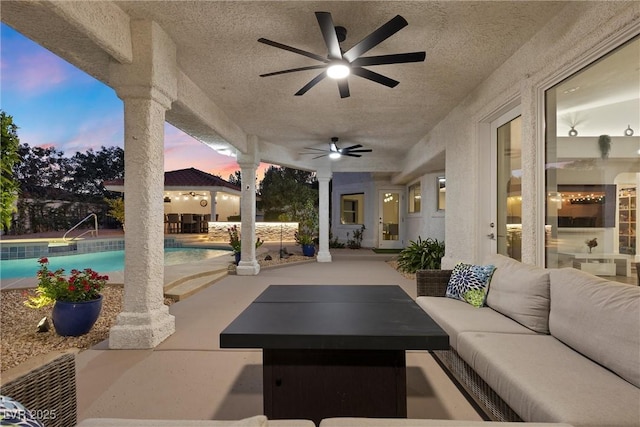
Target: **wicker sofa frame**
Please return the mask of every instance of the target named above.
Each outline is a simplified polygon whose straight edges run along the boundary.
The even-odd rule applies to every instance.
[[[450,350],[436,351],[432,353],[436,359],[449,373],[462,389],[466,391],[476,404],[485,414],[489,418],[494,421],[512,421],[519,422],[524,421],[508,405],[458,354],[454,349],[450,348]],[[416,272],[417,296],[429,296],[444,297],[452,270],[420,270]]]
[[[74,427],[77,423],[77,409],[75,352],[61,354],[49,355],[44,358],[44,363],[37,358],[41,364],[35,368],[20,366],[3,373],[0,389],[0,395],[10,397],[19,402],[30,411],[32,416],[46,427]]]

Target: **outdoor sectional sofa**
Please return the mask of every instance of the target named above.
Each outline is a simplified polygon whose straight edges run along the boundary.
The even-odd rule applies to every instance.
[[[477,308],[463,301],[444,297],[452,270],[424,270],[417,273],[417,303],[450,335],[450,350],[434,352],[436,357],[467,390],[491,417],[499,421],[566,422],[578,427],[640,426],[640,287],[610,281],[572,268],[548,269],[527,265],[503,256],[494,255],[483,264],[496,266],[490,279],[484,307]]]

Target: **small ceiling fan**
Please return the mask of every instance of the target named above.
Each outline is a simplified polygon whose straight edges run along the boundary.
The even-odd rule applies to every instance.
[[[327,76],[336,80],[341,98],[349,97],[350,93],[347,78],[351,74],[355,75],[392,88],[398,85],[398,81],[362,67],[390,64],[416,62],[425,61],[426,52],[415,52],[363,57],[362,55],[409,24],[402,16],[397,15],[374,31],[347,51],[343,52],[339,44],[346,39],[347,30],[340,26],[335,26],[330,13],[326,12],[315,12],[316,17],[328,50],[328,56],[326,57],[263,38],[257,40],[262,43],[307,57],[323,63],[322,64],[289,69],[259,75],[265,77],[307,70],[321,69],[323,71],[294,94],[299,97],[304,94]]]
[[[303,154],[316,154],[320,152],[324,153],[312,158],[314,159],[320,158],[326,156],[332,159],[337,159],[342,156],[359,157],[362,155],[358,153],[363,153],[372,152],[372,149],[361,149],[362,145],[358,144],[343,148],[339,148],[337,145],[339,138],[337,137],[332,137],[330,145],[329,150],[310,147],[305,148],[308,150],[312,150],[312,152],[300,153]]]

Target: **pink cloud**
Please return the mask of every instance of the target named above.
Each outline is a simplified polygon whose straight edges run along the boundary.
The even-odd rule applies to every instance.
[[[24,54],[12,59],[11,63],[3,59],[1,67],[2,69],[2,84],[12,88],[13,90],[22,92],[22,95],[30,96],[46,92],[67,82],[75,72],[74,68],[59,58],[47,51],[43,51],[35,52],[31,51],[28,55]]]
[[[72,155],[79,151],[85,153],[88,149],[99,150],[102,146],[109,147],[116,146],[123,147],[123,125],[121,115],[116,116],[103,116],[79,123],[74,133],[71,138],[61,144],[64,148],[63,151],[68,155]]]

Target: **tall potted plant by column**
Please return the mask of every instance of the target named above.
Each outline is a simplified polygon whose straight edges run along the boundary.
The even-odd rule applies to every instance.
[[[303,254],[304,256],[311,257],[315,256],[315,244],[318,238],[319,218],[318,211],[312,200],[307,200],[298,215],[298,221],[299,223],[298,230],[295,234],[295,239],[297,244],[301,245]]]
[[[72,270],[70,276],[66,279],[63,268],[53,271],[48,269],[49,263],[48,257],[39,258],[40,268],[37,274],[38,284],[36,291],[36,296],[29,297],[25,304],[32,308],[40,308],[53,304],[52,317],[55,330],[60,336],[80,336],[89,332],[99,317],[102,305],[102,296],[100,292],[104,287],[109,278],[105,275],[101,275],[89,268],[82,270]]]
[[[232,225],[234,226],[228,228],[227,230],[229,237],[229,243],[232,249],[234,257],[235,265],[238,265],[241,258],[241,237],[237,225]],[[256,249],[262,245],[265,242],[258,237],[255,244]]]

